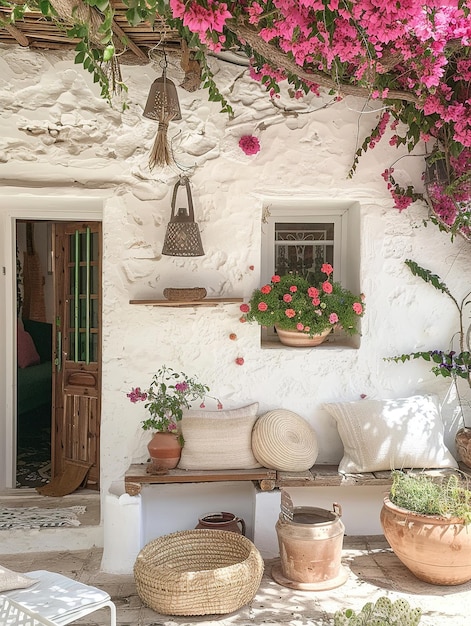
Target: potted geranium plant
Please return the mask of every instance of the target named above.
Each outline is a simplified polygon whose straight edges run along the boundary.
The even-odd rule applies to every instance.
[[[443,585],[458,585],[471,580],[471,535],[468,526],[471,522],[471,492],[467,487],[467,483],[456,473],[443,477],[438,477],[420,473],[396,471],[392,474],[393,481],[389,495],[384,499],[380,517],[385,537],[396,555],[415,576],[428,583]]]
[[[142,401],[151,416],[141,422],[143,430],[152,430],[154,435],[148,446],[149,453],[152,461],[153,470],[164,471],[176,467],[179,461],[182,447],[184,442],[179,430],[178,423],[183,418],[183,409],[189,409],[194,401],[201,400],[200,408],[204,408],[204,399],[208,397],[209,387],[199,382],[195,376],[191,377],[182,372],[177,372],[171,368],[164,365],[154,375],[148,389],[142,392],[140,387],[131,389],[127,396],[133,404]],[[222,404],[217,399],[218,409],[222,408]]]
[[[356,295],[332,280],[333,267],[325,262],[320,269],[326,278],[317,285],[311,285],[307,279],[300,275],[291,273],[282,276],[273,275],[271,282],[254,291],[249,302],[241,305],[244,321],[255,322],[263,326],[275,326],[280,341],[286,345],[297,346],[305,345],[312,346],[321,344],[335,327],[341,327],[349,336],[358,332],[357,321],[364,313],[363,295]]]

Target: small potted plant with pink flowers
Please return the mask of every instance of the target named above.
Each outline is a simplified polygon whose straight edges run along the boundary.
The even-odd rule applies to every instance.
[[[333,268],[329,263],[323,263],[321,271],[326,277],[317,285],[311,285],[307,279],[300,275],[291,273],[282,276],[274,275],[271,282],[254,291],[249,302],[241,305],[244,321],[254,322],[267,327],[274,326],[281,342],[286,345],[297,346],[307,345],[314,346],[323,342],[334,328],[342,328],[347,335],[358,333],[358,320],[364,313],[365,307],[362,295],[356,295],[332,280]]]
[[[179,462],[181,450],[184,442],[179,430],[178,422],[183,418],[183,409],[189,409],[194,401],[201,400],[200,408],[204,408],[204,399],[209,396],[209,387],[199,382],[196,377],[191,377],[182,372],[177,372],[166,366],[162,366],[153,377],[149,389],[142,391],[139,387],[131,389],[127,396],[133,404],[142,401],[151,416],[141,422],[143,430],[151,430],[155,433],[148,447],[154,471],[166,471],[175,467]],[[222,404],[217,399],[218,409],[222,409]]]

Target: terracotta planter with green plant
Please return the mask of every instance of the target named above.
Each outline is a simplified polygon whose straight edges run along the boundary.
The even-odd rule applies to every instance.
[[[306,345],[315,345],[322,342],[333,329],[341,327],[346,334],[351,335],[358,333],[358,320],[364,313],[363,295],[356,295],[332,280],[333,267],[325,262],[320,270],[326,277],[318,285],[311,285],[303,276],[292,273],[283,276],[273,275],[271,282],[254,291],[249,302],[241,305],[240,309],[244,314],[242,321],[255,322],[265,327],[276,326],[281,343],[286,342],[284,331],[289,331],[302,338],[310,339],[315,338],[315,342]],[[295,338],[286,345],[304,345]]]
[[[184,409],[189,409],[194,401],[201,400],[200,408],[204,408],[204,399],[208,397],[209,387],[199,382],[197,378],[188,376],[182,372],[177,372],[168,366],[162,366],[153,377],[152,381],[148,390],[143,392],[139,387],[131,389],[127,396],[133,404],[142,401],[151,416],[141,422],[143,430],[150,430],[155,433],[148,445],[148,449],[152,465],[152,470],[156,472],[165,472],[176,467],[179,461],[182,447],[184,443],[178,424],[182,419]],[[218,409],[222,408],[222,404],[217,399]]]
[[[468,526],[471,522],[471,494],[465,482],[455,473],[443,478],[420,474],[395,471],[389,496],[385,497],[380,517],[385,537],[396,555],[407,568],[418,578],[428,583],[439,585],[459,585],[471,580],[471,533]]]

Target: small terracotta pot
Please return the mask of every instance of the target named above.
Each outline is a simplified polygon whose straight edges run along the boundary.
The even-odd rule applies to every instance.
[[[455,442],[457,453],[460,459],[466,466],[471,468],[471,428],[464,427],[457,432],[455,438]]]
[[[225,530],[241,534],[245,536],[246,532],[246,525],[244,520],[229,512],[221,512],[219,513],[209,513],[199,518],[198,525],[194,528],[199,529],[203,528],[210,529]]]
[[[180,459],[181,451],[182,447],[177,434],[166,432],[156,432],[147,446],[151,460],[152,471],[162,473],[166,473],[169,469],[173,469],[177,466]]]

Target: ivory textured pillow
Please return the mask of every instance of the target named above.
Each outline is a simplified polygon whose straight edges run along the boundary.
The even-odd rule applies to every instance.
[[[192,470],[252,469],[261,466],[253,454],[251,444],[253,427],[257,419],[258,402],[245,407],[229,410],[216,411],[192,410],[186,412],[181,422],[181,430],[184,440],[184,444],[178,468]]]
[[[318,456],[318,446],[316,434],[307,421],[292,411],[281,409],[267,412],[257,420],[252,435],[252,446],[253,452],[258,461],[265,467],[283,471],[305,471],[313,466]]]
[[[38,581],[37,580],[26,576],[8,569],[0,565],[0,592],[3,592],[15,589],[26,588],[31,586]]]
[[[356,473],[407,468],[456,468],[458,464],[444,444],[444,429],[437,398],[431,395],[416,395],[405,398],[382,400],[364,400],[352,402],[324,404],[324,408],[336,419],[338,431],[344,447],[344,455],[339,465],[339,471],[347,473]]]

